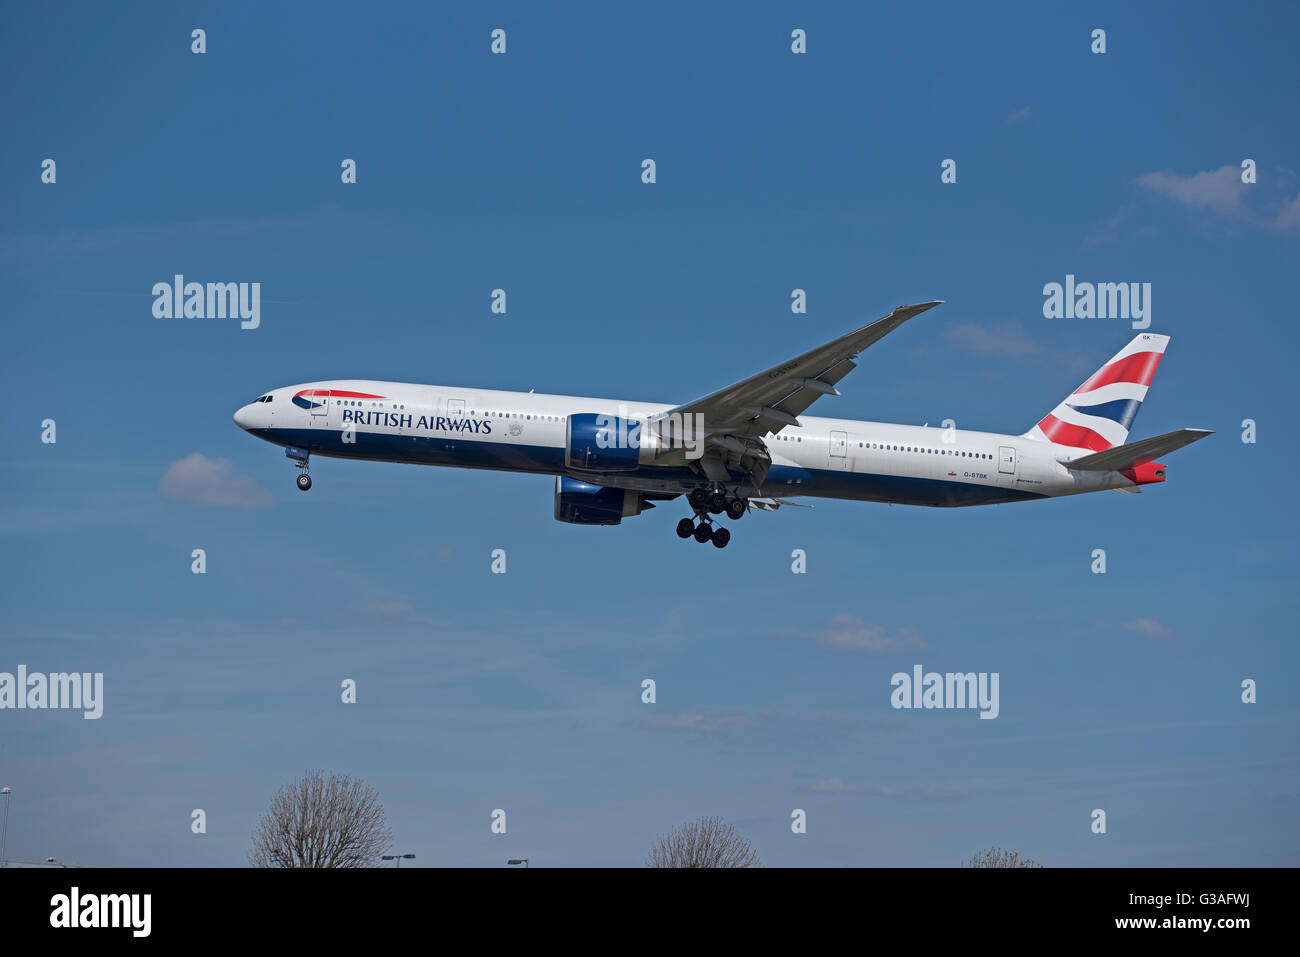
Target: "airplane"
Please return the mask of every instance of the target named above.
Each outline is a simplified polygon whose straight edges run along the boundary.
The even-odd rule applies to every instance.
[[[806,411],[821,398],[840,396],[838,385],[872,344],[941,301],[898,307],[888,316],[711,394],[681,405],[364,380],[333,380],[293,385],[266,392],[233,414],[238,427],[285,450],[298,467],[297,487],[308,491],[310,456],[510,471],[554,476],[554,518],[577,525],[611,525],[684,495],[692,514],[677,522],[677,536],[724,548],[733,536],[714,516],[738,520],[752,510],[773,511],[803,498],[829,498],[936,507],[959,507],[1033,500],[1104,490],[1134,493],[1167,477],[1157,458],[1213,433],[1203,429],[1184,429],[1129,443],[1126,439],[1171,337],[1143,331],[1024,434],[1016,435],[808,416]]]

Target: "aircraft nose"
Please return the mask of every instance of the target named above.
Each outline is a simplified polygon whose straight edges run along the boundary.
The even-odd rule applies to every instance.
[[[247,430],[252,427],[253,419],[251,405],[246,405],[238,409],[234,414],[233,419],[236,425],[242,429]]]

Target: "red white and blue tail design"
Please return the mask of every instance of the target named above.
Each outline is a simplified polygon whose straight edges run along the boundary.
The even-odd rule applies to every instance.
[[[1143,333],[1136,336],[1131,342],[1031,429],[1024,437],[1100,452],[1124,444],[1170,338],[1164,335]]]

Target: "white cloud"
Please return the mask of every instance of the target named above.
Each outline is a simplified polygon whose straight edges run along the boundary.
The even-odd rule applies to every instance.
[[[1016,125],[1028,119],[1032,112],[1030,106],[1025,106],[1015,111],[1008,116],[1005,122],[1006,126]]]
[[[1028,333],[1020,326],[1008,323],[995,326],[986,326],[974,323],[955,324],[947,331],[947,337],[952,344],[978,354],[1019,358],[1039,353],[1039,346],[1029,338]]]
[[[165,498],[186,503],[214,507],[255,508],[268,506],[273,502],[270,492],[260,487],[254,479],[236,471],[231,462],[223,458],[212,459],[196,452],[184,458],[171,463],[159,484],[159,493]]]
[[[826,629],[815,636],[822,647],[834,650],[872,654],[886,654],[925,650],[928,646],[913,630],[905,628],[892,635],[887,635],[883,626],[865,623],[857,616],[846,614],[836,616],[829,621]]]
[[[1186,175],[1167,170],[1148,173],[1139,178],[1139,183],[1188,207],[1207,209],[1222,215],[1257,225],[1281,229],[1300,229],[1300,195],[1284,201],[1278,214],[1262,214],[1251,209],[1247,202],[1248,190],[1260,189],[1260,186],[1249,186],[1241,181],[1242,170],[1238,166],[1226,165],[1216,169]]]
[[[1173,635],[1169,628],[1157,620],[1148,618],[1139,618],[1123,624],[1125,628],[1145,637],[1156,640],[1169,640]]]
[[[395,599],[374,599],[376,600],[362,601],[358,602],[356,606],[360,611],[379,617],[394,618],[406,618],[414,613],[414,608],[408,603]]]
[[[1169,170],[1147,173],[1138,180],[1144,186],[1188,206],[1206,208],[1228,215],[1243,216],[1247,214],[1245,199],[1247,186],[1241,180],[1241,168],[1226,164],[1218,169],[1186,175]]]
[[[1287,203],[1273,222],[1274,227],[1284,229],[1300,229],[1300,194]]]
[[[747,714],[742,711],[701,711],[699,712],[681,712],[674,715],[653,719],[648,722],[649,726],[660,729],[712,732],[740,731],[749,729],[754,724]]]
[[[959,799],[967,797],[969,792],[964,788],[951,785],[943,785],[927,787],[875,785],[871,790],[872,795],[883,797],[907,797],[931,800],[944,800]]]

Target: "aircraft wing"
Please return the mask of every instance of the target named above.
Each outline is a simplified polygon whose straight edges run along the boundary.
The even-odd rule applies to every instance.
[[[854,359],[864,350],[913,317],[941,303],[937,301],[898,307],[889,315],[803,354],[716,392],[675,408],[668,414],[689,415],[701,414],[706,435],[760,436],[778,432],[787,425],[798,425],[797,417],[823,395],[838,395],[835,385],[856,366]]]
[[[1118,446],[1062,463],[1070,469],[1092,471],[1104,471],[1124,469],[1150,462],[1160,456],[1210,435],[1212,431],[1197,429],[1184,429]]]

